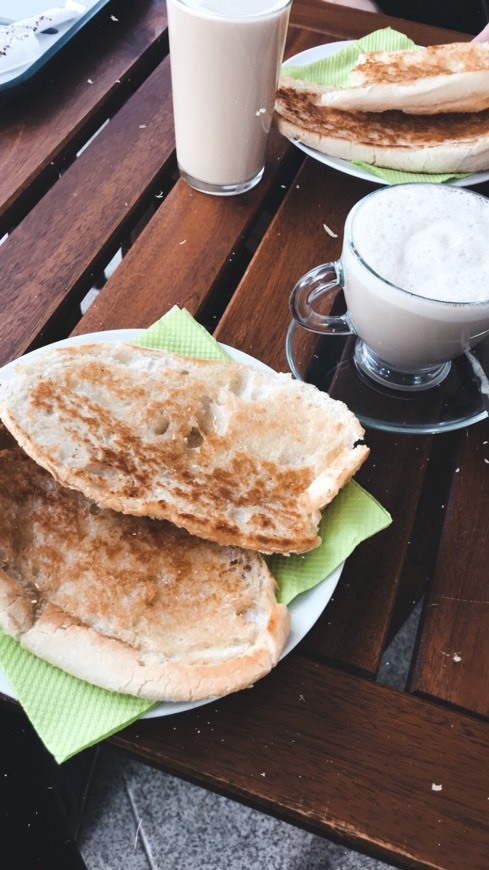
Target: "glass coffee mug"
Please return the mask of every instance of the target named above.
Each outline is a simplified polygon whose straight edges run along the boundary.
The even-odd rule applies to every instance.
[[[353,360],[359,374],[397,390],[425,390],[442,382],[450,370],[451,361],[482,341],[489,333],[489,199],[466,189],[439,184],[411,183],[382,188],[360,200],[351,210],[345,224],[341,259],[318,266],[302,277],[293,289],[290,306],[295,320],[306,329],[326,335],[357,335]],[[317,309],[318,304],[339,287],[343,287],[347,310],[343,316],[322,315]]]

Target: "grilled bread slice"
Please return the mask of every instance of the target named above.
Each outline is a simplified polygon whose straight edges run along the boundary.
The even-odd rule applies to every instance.
[[[104,688],[153,700],[190,701],[222,696],[246,687],[268,673],[280,657],[289,632],[288,609],[275,600],[275,582],[260,554],[205,542],[168,523],[103,510],[76,491],[64,488],[18,448],[0,451],[0,626],[30,651],[71,674]]]
[[[471,113],[454,113],[430,115],[410,115],[400,111],[372,112],[349,112],[322,106],[317,99],[317,87],[304,83],[300,88],[278,88],[275,107],[274,124],[283,135],[300,141],[314,149],[329,156],[358,161],[385,168],[418,173],[443,173],[474,172],[489,169],[489,110]]]
[[[351,71],[349,87],[330,87],[318,85],[315,96],[318,105],[343,111],[378,112],[397,110],[413,114],[443,114],[455,112],[478,112],[489,108],[489,44],[469,42],[430,46],[423,49],[368,52],[362,54]],[[308,85],[304,82],[283,75],[279,87],[299,87]]]
[[[368,455],[360,423],[346,406],[311,386],[293,380],[289,375],[267,372],[236,363],[191,359],[164,351],[122,343],[104,343],[52,349],[23,364],[19,361],[16,377],[0,386],[0,417],[25,451],[64,485],[78,489],[101,506],[131,514],[166,519],[202,538],[265,552],[304,552],[320,544],[317,529],[321,508],[335,497],[340,487],[350,479]]]

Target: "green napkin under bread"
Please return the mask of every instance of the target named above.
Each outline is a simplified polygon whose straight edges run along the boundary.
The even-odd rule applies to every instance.
[[[127,726],[154,707],[153,703],[131,696],[107,691],[75,678],[26,651],[12,638],[0,632],[0,664],[22,706],[41,739],[57,761],[61,762]],[[298,595],[316,585],[342,563],[359,543],[387,526],[391,521],[389,514],[358,484],[350,482],[324,512],[321,527],[322,545],[307,555],[289,557],[273,556],[266,560],[279,585],[279,600],[288,604]],[[136,343],[163,348],[195,357],[218,359],[229,355],[186,311],[176,307],[136,339]]]
[[[411,50],[417,47],[415,43],[406,36],[390,28],[385,28],[371,33],[357,41],[318,61],[302,66],[284,66],[281,72],[291,77],[334,87],[349,87],[349,74],[361,52],[391,50]],[[395,184],[411,182],[425,182],[438,183],[465,177],[468,173],[435,174],[425,173],[415,173],[386,169],[357,161],[350,161],[355,165],[390,184]]]

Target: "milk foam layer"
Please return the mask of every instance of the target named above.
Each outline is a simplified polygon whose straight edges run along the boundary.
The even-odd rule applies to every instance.
[[[353,229],[354,244],[360,256],[376,273],[396,286],[427,298],[451,302],[481,302],[489,300],[489,200],[458,188],[433,185],[401,185],[383,191],[382,197],[372,196],[365,199],[354,218]]]

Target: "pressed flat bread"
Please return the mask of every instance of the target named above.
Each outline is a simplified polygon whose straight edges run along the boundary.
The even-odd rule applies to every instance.
[[[350,74],[350,87],[335,88],[291,77],[285,70],[279,81],[275,107],[274,123],[280,132],[330,156],[395,170],[419,173],[468,173],[489,169],[489,43],[456,43],[415,50],[369,52],[362,54]]]
[[[131,514],[169,520],[202,538],[265,552],[304,552],[320,544],[317,529],[321,509],[353,475],[368,455],[361,425],[346,406],[313,387],[293,380],[289,375],[268,372],[233,363],[190,359],[176,354],[123,343],[104,342],[49,350],[25,363],[19,362],[14,379],[0,385],[0,417],[26,452],[64,485],[78,489],[101,506]]]
[[[489,44],[469,42],[430,46],[423,49],[368,52],[361,54],[350,74],[348,87],[336,87],[318,86],[315,98],[319,106],[338,109],[344,111],[379,112],[395,110],[416,114],[433,114],[459,112],[478,112],[489,108]],[[281,87],[300,87],[307,84],[298,80],[294,80],[284,74],[280,82]]]
[[[274,120],[275,126],[285,136],[296,139],[324,154],[349,160],[361,161],[375,166],[417,173],[442,173],[473,172],[489,168],[489,109],[481,112],[426,115],[411,115],[398,111],[374,112],[348,112],[322,106],[316,101],[317,89],[309,83],[301,89],[278,89]]]
[[[202,541],[169,524],[101,509],[81,494],[63,487],[18,448],[0,451],[0,626],[30,651],[75,676],[99,686],[153,700],[191,701],[224,695],[246,687],[269,672],[279,658],[290,630],[288,609],[275,600],[275,582],[260,554]]]

